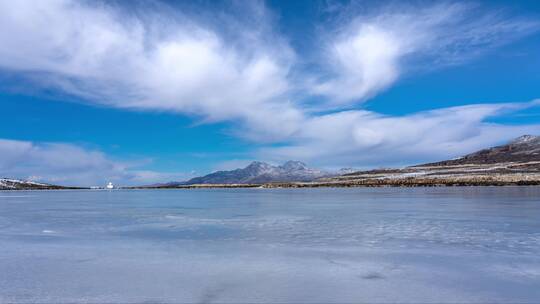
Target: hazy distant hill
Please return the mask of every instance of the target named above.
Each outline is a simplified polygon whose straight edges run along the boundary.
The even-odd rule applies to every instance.
[[[184,185],[197,184],[256,184],[274,182],[312,181],[318,178],[333,175],[317,169],[308,168],[306,164],[298,161],[289,161],[279,166],[274,166],[264,162],[255,161],[244,168],[227,171],[218,171],[201,177],[197,177],[183,183]]]

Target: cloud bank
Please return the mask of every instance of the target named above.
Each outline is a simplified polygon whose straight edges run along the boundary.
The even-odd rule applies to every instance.
[[[121,183],[123,185],[133,185],[151,183],[166,180],[181,180],[190,177],[190,173],[163,173],[137,169],[141,165],[137,163],[130,163],[113,160],[101,151],[89,149],[76,145],[63,143],[35,143],[27,141],[0,139],[0,177],[18,178],[27,180],[42,181],[63,185],[82,186],[89,186],[93,185],[102,186],[107,182]]]
[[[349,7],[338,13],[336,20],[321,32],[319,49],[312,50],[316,63],[308,63],[291,47],[285,34],[274,31],[272,15],[263,3],[250,3],[243,13],[254,18],[238,18],[233,14],[196,15],[163,5],[147,6],[138,2],[131,10],[105,2],[87,2],[70,0],[26,1],[0,2],[0,72],[14,74],[33,87],[56,90],[87,103],[134,110],[164,111],[197,116],[204,122],[228,122],[234,125],[236,135],[268,146],[255,152],[254,156],[277,160],[294,158],[326,166],[341,165],[368,166],[430,160],[454,156],[525,133],[539,133],[538,125],[510,126],[486,122],[491,118],[519,108],[536,106],[537,102],[523,103],[474,105],[436,110],[402,116],[390,116],[359,109],[362,103],[391,86],[407,73],[464,63],[488,50],[516,40],[538,30],[540,24],[535,20],[514,17],[501,11],[492,11],[470,4],[445,2],[423,7],[380,6],[368,12]],[[6,156],[1,167],[3,173],[19,175],[32,172],[51,181],[70,180],[80,168],[95,168],[87,172],[104,172],[120,180],[133,181],[140,177],[160,178],[157,172],[136,172],[128,166],[112,161],[102,153],[67,144],[44,144],[2,140],[0,146]],[[17,155],[26,155],[23,167],[14,168]],[[78,180],[82,183],[100,179],[89,173]],[[67,149],[74,159],[55,159]],[[319,107],[332,110],[331,114],[312,111]]]
[[[264,148],[259,152],[262,157],[277,160],[300,159],[325,166],[336,166],[340,167],[351,166],[363,167],[384,166],[400,166],[438,160],[459,156],[526,134],[540,134],[540,125],[506,125],[489,122],[489,120],[513,112],[540,106],[540,99],[526,103],[484,104],[461,106],[414,113],[403,116],[390,116],[364,110],[346,111],[314,117],[304,122],[302,130],[289,146]]]

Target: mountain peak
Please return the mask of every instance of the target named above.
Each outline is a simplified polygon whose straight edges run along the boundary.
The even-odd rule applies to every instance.
[[[540,138],[539,136],[529,135],[523,135],[511,141],[510,144],[522,144],[534,142],[539,141],[540,143]]]
[[[267,169],[271,167],[273,167],[269,164],[264,162],[258,161],[254,161],[249,164],[249,165],[244,168],[247,169]]]
[[[293,161],[291,160],[286,162],[281,166],[279,166],[283,169],[287,171],[299,170],[303,170],[307,169],[307,165],[305,163],[298,161]]]
[[[244,168],[228,171],[219,171],[204,176],[193,178],[184,184],[251,184],[274,182],[312,181],[318,178],[328,176],[329,173],[307,167],[307,165],[299,161],[288,161],[280,166],[274,166],[264,162],[258,161],[254,161]]]

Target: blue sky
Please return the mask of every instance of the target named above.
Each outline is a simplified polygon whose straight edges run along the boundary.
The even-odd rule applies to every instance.
[[[83,2],[67,0],[25,1],[0,3],[0,175],[64,184],[83,185],[103,184],[108,181],[129,185],[184,179],[216,170],[236,168],[256,159],[276,163],[294,158],[320,168],[401,166],[454,157],[525,134],[540,134],[540,72],[540,4],[536,1],[437,2],[323,1],[222,1],[172,2],[150,1]]]

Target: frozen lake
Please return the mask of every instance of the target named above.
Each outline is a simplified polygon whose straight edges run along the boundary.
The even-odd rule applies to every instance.
[[[453,188],[260,189],[90,191],[0,191],[0,302],[116,302],[172,302],[176,303],[235,302],[318,302],[432,302],[442,303],[473,302],[540,302],[540,187],[457,187]]]

